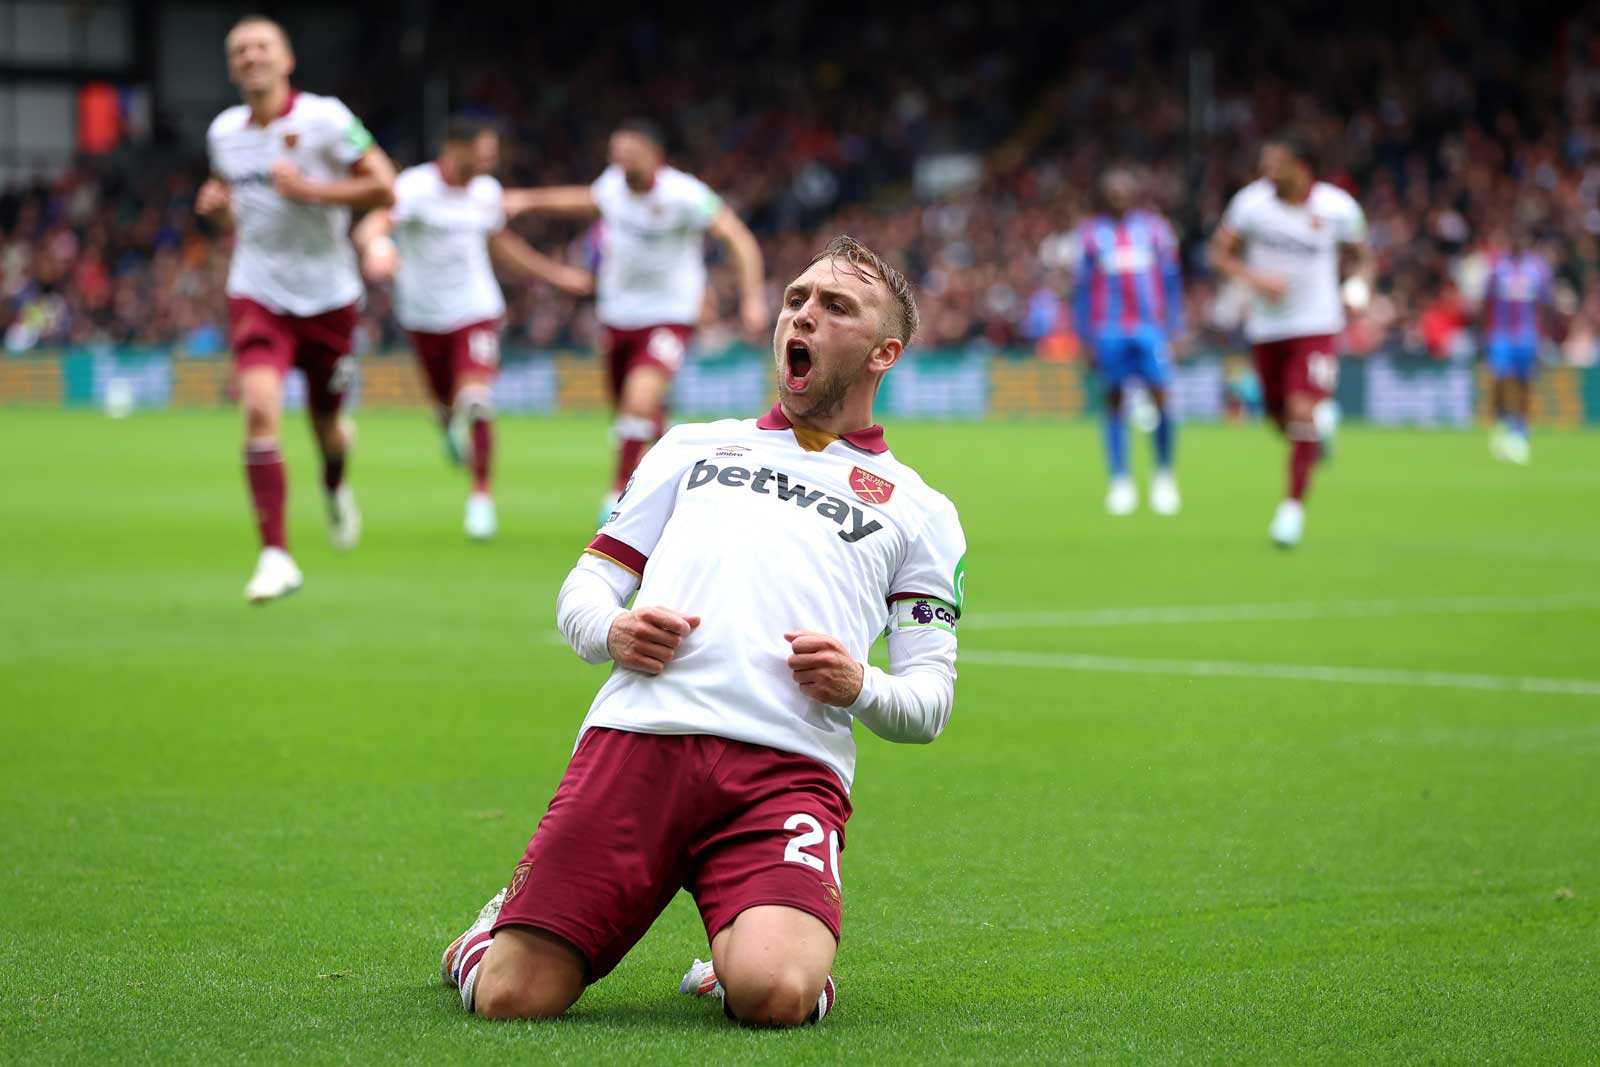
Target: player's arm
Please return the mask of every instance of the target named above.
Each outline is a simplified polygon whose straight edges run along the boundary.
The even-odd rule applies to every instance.
[[[196,214],[218,228],[225,230],[233,228],[235,221],[230,187],[218,177],[211,177],[204,182],[197,192],[195,204]]]
[[[577,654],[591,665],[614,660],[620,667],[658,675],[674,657],[683,639],[698,625],[701,619],[655,605],[630,611],[624,606],[639,588],[639,577],[620,563],[597,554],[585,553],[569,574],[558,595],[557,620],[560,631]]]
[[[505,189],[503,196],[504,211],[509,219],[525,213],[533,213],[593,219],[599,215],[599,209],[590,187],[581,185],[515,189]]]
[[[951,622],[948,627],[919,626],[903,631],[891,629],[889,641],[890,671],[856,661],[836,637],[807,631],[785,633],[793,651],[787,662],[797,685],[811,699],[844,709],[884,740],[901,743],[931,743],[947,725],[954,703],[956,644],[952,610],[946,605],[940,609]]]
[[[348,177],[325,182],[314,181],[305,177],[294,164],[286,160],[280,160],[272,166],[272,178],[275,190],[286,198],[306,203],[344,206],[361,211],[391,207],[394,203],[395,168],[386,153],[373,143],[351,165]]]
[[[1354,311],[1363,311],[1370,302],[1376,276],[1377,260],[1370,245],[1366,240],[1340,243],[1341,276],[1341,296],[1347,307]]]
[[[398,262],[398,251],[392,239],[394,220],[392,210],[386,207],[368,212],[357,224],[351,234],[353,244],[360,259],[363,274],[370,282],[382,282],[392,278]]]
[[[739,283],[741,323],[746,331],[753,334],[763,334],[772,328],[767,313],[764,285],[764,264],[759,245],[751,231],[729,207],[722,205],[712,217],[707,228],[708,232],[727,247],[733,260]]]
[[[1186,327],[1186,314],[1181,266],[1179,257],[1180,247],[1175,234],[1170,228],[1164,228],[1161,244],[1160,260],[1167,322],[1166,327],[1170,341],[1176,344],[1183,335]]]
[[[1287,293],[1287,282],[1282,278],[1253,271],[1246,265],[1244,254],[1244,236],[1225,225],[1219,225],[1214,233],[1210,245],[1210,258],[1214,267],[1226,278],[1243,283],[1255,292],[1268,299],[1280,299]]]
[[[488,246],[492,260],[497,266],[529,279],[543,281],[574,295],[586,296],[594,293],[594,277],[589,271],[557,261],[533,248],[519,236],[508,229],[502,229],[488,236]]]

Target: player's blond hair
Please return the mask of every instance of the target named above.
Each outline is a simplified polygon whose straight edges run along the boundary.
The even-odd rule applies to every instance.
[[[235,31],[247,25],[263,24],[271,27],[278,33],[286,48],[292,51],[292,44],[286,30],[281,23],[267,15],[256,13],[251,13],[238,18],[225,36],[225,41],[232,37]]]
[[[893,298],[895,310],[886,326],[885,336],[894,336],[905,345],[909,345],[920,324],[920,316],[909,282],[903,274],[875,252],[849,235],[841,234],[835,238],[807,264],[807,268],[825,259],[844,264],[847,270],[870,282],[881,282]]]

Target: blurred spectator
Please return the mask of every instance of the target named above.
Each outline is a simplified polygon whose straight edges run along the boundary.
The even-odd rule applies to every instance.
[[[1192,320],[1206,332],[1216,295],[1199,251],[1231,193],[1253,176],[1260,138],[1290,123],[1319,143],[1328,161],[1322,176],[1351,189],[1364,205],[1380,267],[1379,291],[1344,339],[1353,354],[1398,348],[1443,357],[1469,353],[1488,237],[1514,218],[1536,233],[1558,276],[1558,302],[1570,322],[1559,350],[1570,360],[1594,360],[1600,327],[1600,33],[1595,20],[1573,15],[1557,28],[1500,9],[1461,8],[1447,22],[1397,8],[1378,29],[1337,27],[1306,0],[1290,0],[1240,35],[1223,19],[1198,31],[1216,77],[1192,158],[1180,51],[1165,6],[1152,6],[1099,33],[1051,5],[980,15],[981,7],[934,8],[917,19],[865,14],[848,34],[826,33],[799,3],[762,4],[739,15],[627,20],[598,37],[587,23],[552,20],[534,40],[503,32],[486,38],[483,19],[450,20],[432,47],[466,107],[499,116],[508,131],[507,184],[588,182],[603,168],[605,138],[616,119],[672,101],[680,139],[672,160],[718,189],[759,234],[776,291],[833,233],[851,232],[902,265],[920,288],[926,324],[918,349],[970,345],[1072,359],[1078,347],[1065,323],[1060,239],[1077,223],[1098,172],[1115,159],[1138,167],[1152,201],[1183,229]],[[83,168],[0,195],[0,334],[11,351],[99,342],[172,345],[201,356],[222,350],[227,241],[197,223],[190,207],[204,161],[124,172]],[[590,347],[596,329],[588,306],[548,289],[508,290],[508,345]],[[731,335],[738,304],[730,265],[713,262],[704,340]],[[380,130],[401,96],[371,77],[337,89]],[[373,290],[362,320],[366,346],[382,350],[402,341],[387,292]],[[581,262],[583,234],[554,221],[519,222],[533,241]],[[1042,40],[1072,41],[1064,56],[1039,47]]]

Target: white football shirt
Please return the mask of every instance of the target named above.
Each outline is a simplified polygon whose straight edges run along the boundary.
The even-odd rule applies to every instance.
[[[350,213],[347,207],[301,203],[284,198],[273,189],[270,170],[275,162],[288,159],[309,179],[323,182],[347,178],[351,167],[374,143],[370,133],[337,98],[293,91],[284,112],[264,126],[256,124],[247,105],[231,106],[213,121],[207,134],[211,171],[231,187],[236,225],[236,238],[226,289],[229,296],[249,298],[276,312],[304,317],[355,304],[364,293],[349,235]]]
[[[643,576],[633,607],[660,606],[702,619],[661,674],[654,676],[614,666],[582,725],[663,734],[705,733],[809,756],[832,769],[849,790],[856,755],[850,712],[808,699],[792,678],[784,632],[807,630],[833,635],[862,663],[878,634],[930,626],[955,633],[963,592],[965,539],[954,505],[890,453],[878,427],[837,438],[793,430],[776,407],[760,419],[676,426],[646,455],[623,497],[588,549]]]
[[[1267,179],[1259,179],[1242,188],[1230,202],[1221,224],[1244,238],[1246,262],[1250,270],[1285,278],[1288,290],[1282,299],[1270,300],[1253,291],[1245,322],[1245,336],[1254,343],[1339,333],[1346,323],[1340,292],[1340,245],[1364,241],[1367,227],[1361,207],[1348,193],[1328,183],[1315,182],[1306,201],[1297,205],[1283,202]]]
[[[694,325],[700,318],[705,289],[704,234],[723,201],[701,181],[672,167],[661,167],[650,190],[637,194],[627,184],[621,167],[609,166],[590,187],[601,216],[599,269],[596,284],[598,321],[616,329],[634,329],[659,325]]]
[[[499,182],[489,175],[477,175],[464,186],[447,183],[438,165],[432,162],[406,169],[397,177],[392,215],[399,262],[396,278],[396,312],[401,325],[408,330],[442,334],[503,316],[505,301],[492,268],[487,243],[489,236],[504,228],[503,190]]]

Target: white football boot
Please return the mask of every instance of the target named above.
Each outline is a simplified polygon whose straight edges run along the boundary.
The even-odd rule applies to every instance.
[[[335,549],[347,551],[359,545],[362,527],[362,519],[351,488],[347,482],[325,497],[330,540]]]
[[[486,903],[473,923],[448,946],[442,957],[440,971],[442,981],[447,985],[454,987],[459,985],[459,976],[456,972],[456,956],[460,948],[475,935],[492,927],[498,916],[507,895],[507,890],[503,888]]]
[[[690,996],[715,996],[720,1000],[723,996],[723,990],[714,972],[713,963],[696,958],[680,983],[679,992]]]
[[[1504,447],[1504,456],[1511,464],[1524,466],[1529,464],[1531,460],[1531,447],[1528,437],[1513,431],[1508,433]]]
[[[1149,495],[1151,510],[1162,516],[1170,516],[1178,514],[1181,508],[1181,497],[1175,476],[1169,471],[1159,470],[1152,476]]]
[[[1298,501],[1286,499],[1279,504],[1270,527],[1270,538],[1278,547],[1287,549],[1298,545],[1302,539],[1304,527],[1304,506]]]
[[[245,598],[253,603],[260,604],[289,595],[301,588],[303,580],[301,572],[287,552],[277,547],[262,548],[255,570],[244,591]]]
[[[1135,511],[1138,505],[1138,491],[1132,479],[1126,475],[1112,479],[1105,500],[1105,507],[1108,514],[1115,516],[1126,516]]]
[[[468,537],[474,540],[485,541],[492,539],[497,533],[497,515],[493,498],[487,493],[475,492],[468,496],[464,518],[464,530]]]

